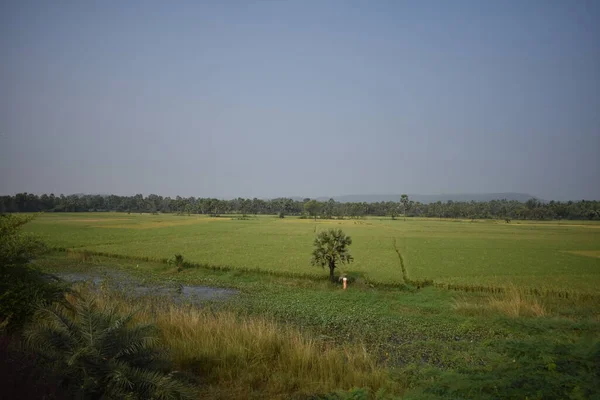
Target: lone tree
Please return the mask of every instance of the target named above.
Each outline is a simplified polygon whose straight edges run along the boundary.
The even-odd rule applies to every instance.
[[[400,203],[402,203],[403,207],[404,220],[406,220],[406,213],[409,207],[409,199],[408,195],[404,194],[401,195]]]
[[[346,236],[341,229],[331,229],[328,231],[322,231],[315,237],[314,244],[315,249],[313,250],[311,263],[322,267],[329,266],[330,278],[331,282],[335,282],[334,271],[338,263],[351,263],[353,259],[349,252],[348,246],[352,244],[352,240],[350,236]]]

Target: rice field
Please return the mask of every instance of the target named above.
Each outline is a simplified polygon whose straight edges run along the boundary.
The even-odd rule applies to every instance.
[[[213,218],[201,215],[186,216],[112,213],[48,213],[40,215],[24,229],[40,235],[49,246],[161,261],[179,253],[189,262],[225,267],[276,272],[302,276],[324,276],[328,273],[310,264],[312,241],[317,232],[331,228],[340,228],[353,239],[351,250],[356,262],[341,268],[341,272],[360,274],[370,282],[395,284],[402,282],[402,274],[393,239],[402,254],[411,279],[432,280],[438,284],[533,288],[586,293],[598,293],[600,285],[600,224],[583,221],[516,222],[419,219],[395,220],[380,218],[353,220],[315,220],[290,217],[260,216],[242,220],[232,216]]]

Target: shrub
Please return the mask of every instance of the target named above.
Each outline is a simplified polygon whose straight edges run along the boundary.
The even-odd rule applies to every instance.
[[[33,217],[18,215],[2,215],[0,219],[0,324],[10,331],[19,329],[33,313],[38,303],[48,304],[62,297],[66,286],[60,283],[54,278],[39,271],[29,264],[34,257],[45,249],[44,244],[34,236],[21,233],[21,226],[30,221]]]
[[[133,320],[135,311],[121,316],[114,307],[98,305],[93,296],[86,298],[79,296],[73,296],[68,307],[58,304],[38,309],[32,322],[25,331],[26,342],[45,362],[51,369],[60,375],[60,388],[77,397],[95,399],[106,398],[163,399],[194,398],[194,393],[190,386],[177,379],[176,374],[171,372],[163,351],[159,346],[159,332],[155,325],[149,324],[136,324]]]
[[[180,254],[175,254],[175,255],[167,260],[167,264],[173,266],[177,267],[178,272],[180,272],[184,269],[185,265],[184,259],[182,255]]]

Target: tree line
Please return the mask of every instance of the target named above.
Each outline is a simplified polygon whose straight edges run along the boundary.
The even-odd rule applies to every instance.
[[[395,202],[357,202],[341,203],[334,200],[322,201],[306,198],[302,200],[287,198],[279,198],[267,200],[255,198],[251,199],[241,198],[226,200],[213,198],[179,197],[172,198],[152,194],[145,196],[138,194],[131,196],[103,195],[66,195],[18,193],[13,196],[0,196],[0,213],[27,212],[95,212],[110,211],[134,213],[173,213],[181,215],[192,214],[203,214],[217,216],[224,214],[244,214],[248,215],[267,214],[283,216],[290,215],[315,218],[360,218],[366,216],[390,217],[394,219],[401,217],[457,218],[466,219],[505,219],[509,221],[513,219],[547,220],[556,219],[583,220],[600,220],[600,201],[573,201],[563,202],[557,201],[543,202],[534,198],[524,202],[512,200],[495,200],[483,202],[459,202],[451,201],[430,203],[426,204],[410,200],[405,194]]]

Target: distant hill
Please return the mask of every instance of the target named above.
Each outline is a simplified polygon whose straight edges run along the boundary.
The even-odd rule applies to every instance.
[[[427,204],[439,201],[443,202],[452,201],[487,201],[504,199],[525,202],[535,196],[523,193],[482,193],[480,194],[448,194],[430,195],[408,194],[410,200],[416,201]],[[341,203],[352,202],[366,202],[368,203],[393,201],[398,202],[400,198],[401,194],[375,194],[371,195],[352,195],[334,196],[333,199]],[[329,197],[320,197],[316,200],[323,201],[327,201]]]

